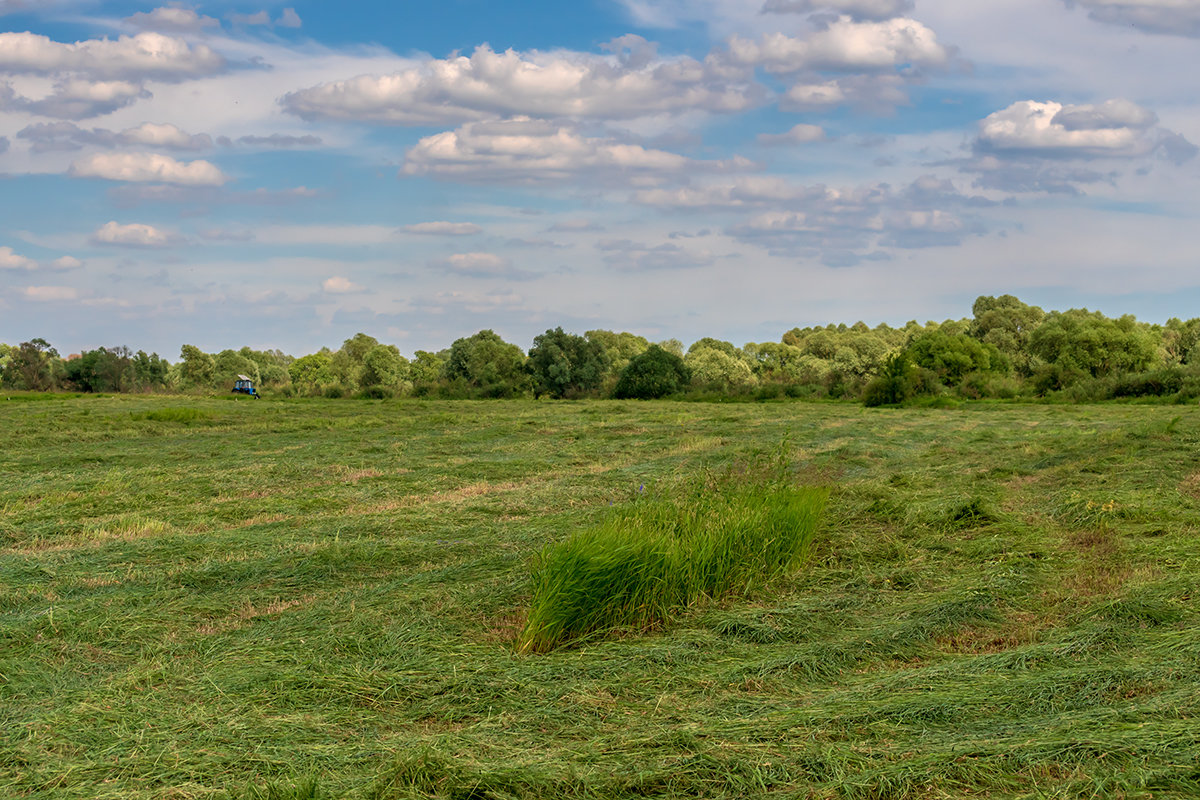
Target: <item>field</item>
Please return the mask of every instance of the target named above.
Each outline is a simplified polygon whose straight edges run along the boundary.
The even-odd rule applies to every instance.
[[[579,798],[660,797],[794,798],[1061,797],[1195,798],[1200,795],[1200,460],[1200,411],[1193,407],[969,404],[955,409],[864,409],[848,405],[572,402],[264,401],[183,398],[19,396],[0,400],[0,798]],[[651,630],[628,630],[536,656],[516,653],[536,553],[647,495],[669,496],[697,477],[742,469],[783,452],[795,483],[831,490],[809,563],[747,597],[700,605]]]

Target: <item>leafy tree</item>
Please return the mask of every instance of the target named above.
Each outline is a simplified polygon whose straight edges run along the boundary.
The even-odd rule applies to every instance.
[[[805,354],[801,348],[781,343],[766,342],[762,343],[747,343],[742,349],[744,355],[754,373],[762,380],[769,381],[794,383],[802,380]]]
[[[412,380],[417,383],[433,383],[444,377],[446,358],[439,354],[417,349],[414,354],[414,358],[410,365],[410,372]]]
[[[743,361],[725,350],[702,347],[698,349],[693,348],[682,361],[690,372],[692,383],[697,385],[727,390],[732,389],[744,389],[754,383],[754,376],[749,366]]]
[[[604,351],[599,343],[577,335],[566,333],[559,327],[535,337],[526,364],[533,381],[536,394],[548,394],[553,397],[577,396],[598,387],[604,375]]]
[[[1189,319],[1185,322],[1173,317],[1166,324],[1161,332],[1164,355],[1164,360],[1169,364],[1189,364],[1200,362],[1200,318]]]
[[[120,392],[131,391],[137,388],[137,376],[134,365],[134,361],[127,347],[101,348],[90,351],[86,351],[78,357],[69,359],[65,365],[65,377],[79,390],[87,392]]]
[[[650,342],[643,337],[627,332],[616,333],[608,330],[593,330],[585,333],[585,338],[601,347],[605,365],[605,374],[607,379],[615,380],[625,368],[631,359],[643,352],[650,346]]]
[[[333,354],[330,367],[334,375],[346,390],[352,391],[362,385],[362,370],[365,357],[368,352],[380,344],[375,338],[363,333],[358,333],[344,341],[342,346],[337,352]]]
[[[363,387],[381,386],[395,389],[409,378],[409,363],[394,345],[377,345],[369,350],[364,356],[360,382]]]
[[[54,387],[54,370],[59,354],[45,339],[35,338],[9,350],[7,363],[4,370],[4,382],[14,388],[35,391],[48,391]]]
[[[683,357],[684,353],[682,342],[679,339],[671,338],[662,341],[657,344],[660,348],[681,358]]]
[[[169,378],[170,364],[164,359],[160,358],[156,352],[148,355],[143,351],[139,350],[132,359],[135,386],[141,390],[150,390],[166,388]]]
[[[1029,348],[1030,338],[1033,332],[1045,318],[1045,314],[1041,308],[1025,304],[1013,295],[1003,295],[999,297],[981,296],[973,303],[973,317],[969,329],[970,335],[983,343],[993,345],[1006,356],[1019,374],[1029,376],[1036,365]]]
[[[215,373],[215,362],[212,356],[205,353],[195,346],[186,344],[181,348],[180,381],[184,388],[210,388],[213,384]]]
[[[320,392],[327,386],[334,384],[336,380],[331,368],[331,353],[327,350],[323,350],[316,353],[304,356],[293,361],[288,368],[289,375],[292,385],[297,389],[311,394]]]
[[[679,392],[687,385],[691,378],[690,372],[679,355],[668,351],[657,345],[651,345],[646,351],[633,358],[621,375],[614,390],[614,396],[618,399],[655,399]]]
[[[893,354],[886,359],[880,374],[867,385],[863,397],[863,404],[868,407],[872,407],[902,403],[914,394],[914,368],[907,352],[902,350]]]
[[[945,385],[957,385],[966,374],[973,372],[989,372],[1006,373],[1010,370],[1008,361],[994,345],[982,343],[965,333],[949,333],[940,328],[920,335],[907,347],[908,358],[917,366],[934,371]]]
[[[506,342],[491,330],[487,329],[468,337],[458,339],[451,346],[444,373],[450,380],[461,382],[475,394],[486,397],[500,397],[520,395],[528,386],[529,377],[525,371],[525,356],[518,346]]]
[[[737,349],[732,343],[720,340],[710,337],[703,337],[692,344],[688,349],[687,354],[690,355],[699,351],[707,349],[723,353],[731,357],[737,358],[739,354]]]
[[[231,389],[234,383],[239,379],[239,375],[245,375],[256,384],[261,383],[261,376],[257,363],[239,352],[230,349],[219,352],[214,359],[214,383],[217,388]]]
[[[256,351],[247,346],[237,351],[240,355],[254,362],[258,366],[260,382],[265,385],[278,386],[287,384],[290,380],[287,368],[294,359],[278,350]]]
[[[1155,360],[1158,342],[1149,327],[1139,323],[1129,314],[1113,320],[1098,312],[1091,312],[1086,309],[1073,309],[1065,312],[1051,312],[1031,336],[1029,348],[1033,354],[1068,371],[1079,371],[1089,373],[1094,377],[1102,377],[1121,372],[1145,371]]]

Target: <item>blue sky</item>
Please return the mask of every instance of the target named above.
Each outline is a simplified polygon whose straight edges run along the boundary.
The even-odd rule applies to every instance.
[[[1199,314],[1200,106],[1192,75],[1200,53],[1200,0],[584,0],[580,2],[220,2],[166,5],[58,0],[0,0],[0,342],[46,337],[63,352],[124,344],[175,358],[184,342],[212,351],[245,345],[304,354],[364,331],[411,354],[489,327],[525,348],[545,328],[629,330],[656,339],[767,341],[798,325],[961,318],[979,294],[1012,293],[1052,309],[1085,306],[1157,321]]]

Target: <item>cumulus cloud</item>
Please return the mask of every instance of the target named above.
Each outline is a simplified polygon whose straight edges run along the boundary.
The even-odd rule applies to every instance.
[[[695,161],[679,155],[609,138],[586,137],[570,124],[525,119],[469,123],[457,129],[422,138],[406,155],[402,174],[435,176],[470,181],[500,181],[528,183],[568,179],[586,172],[605,181],[637,181],[659,182],[666,177],[692,171],[720,170],[731,166],[726,162]],[[736,166],[748,166],[748,162],[737,160]]]
[[[737,112],[762,103],[766,92],[741,73],[731,79],[727,72],[690,58],[658,59],[650,44],[635,36],[626,36],[613,46],[618,52],[611,56],[556,51],[552,53],[506,51],[499,54],[483,44],[470,55],[431,61],[421,66],[388,75],[366,75],[307,88],[286,95],[280,100],[285,110],[306,119],[334,118],[404,125],[453,124],[500,116],[577,117],[627,119],[650,115],[696,111]]]
[[[211,138],[204,134],[192,136],[173,125],[148,123],[116,133],[105,129],[84,129],[68,122],[51,123],[34,123],[19,131],[16,137],[30,141],[33,152],[74,151],[87,146],[110,148],[122,146],[152,146],[164,149],[187,150],[208,149],[212,144]]]
[[[1155,114],[1127,100],[1117,99],[1094,105],[1066,105],[1055,102],[1020,101],[990,115],[980,123],[978,135],[971,145],[975,156],[965,164],[964,170],[978,174],[977,185],[1008,191],[1036,191],[1076,193],[1079,185],[1114,180],[1115,172],[1074,165],[1069,162],[1092,161],[1129,162],[1156,154],[1178,165],[1197,154],[1197,147],[1179,134],[1159,126]]]
[[[914,6],[913,0],[767,0],[762,9],[762,13],[790,13],[805,14],[822,11],[848,15],[854,19],[883,20],[901,16],[911,11]]]
[[[59,119],[83,119],[108,114],[152,96],[140,83],[119,80],[107,81],[95,81],[73,78],[57,82],[51,92],[42,98],[34,99],[17,95],[9,85],[0,84],[0,109],[11,109]]]
[[[204,29],[219,26],[219,21],[214,18],[200,15],[192,9],[177,7],[160,7],[148,12],[137,12],[124,20],[139,29],[164,32],[195,33]]]
[[[474,223],[459,223],[444,221],[435,221],[408,225],[401,228],[405,233],[424,235],[460,236],[477,234],[482,232],[482,228]]]
[[[760,134],[757,139],[760,144],[769,145],[796,145],[823,141],[827,138],[824,129],[819,126],[801,123],[794,126],[786,132],[781,134]]]
[[[234,13],[229,16],[230,21],[235,25],[244,26],[266,26],[271,24],[271,18],[267,11],[263,10],[250,14],[246,14]]]
[[[1200,4],[1192,0],[1063,0],[1069,8],[1080,6],[1088,10],[1090,19],[1110,24],[1136,28],[1149,33],[1195,37],[1200,35]]]
[[[984,230],[976,216],[975,208],[992,204],[984,198],[964,195],[949,181],[928,174],[898,188],[884,183],[837,189],[822,185],[804,186],[765,176],[750,176],[730,182],[668,190],[651,190],[634,195],[638,202],[684,211],[699,209],[756,212],[729,227],[728,233],[741,241],[766,248],[772,254],[789,257],[831,258],[839,266],[858,262],[864,252],[879,246],[908,248],[953,245]]]
[[[912,66],[933,67],[947,65],[951,56],[950,51],[938,42],[935,32],[919,22],[905,17],[881,21],[858,21],[843,17],[807,37],[792,37],[782,33],[766,34],[755,40],[737,36],[730,37],[724,57],[735,64],[765,68],[770,72],[783,74],[815,69],[841,71],[886,70]]]
[[[708,251],[693,250],[684,248],[672,243],[649,245],[626,239],[609,239],[597,243],[596,248],[603,254],[602,260],[615,270],[626,272],[642,272],[660,270],[669,270],[692,269],[710,265],[714,260],[714,256]]]
[[[363,287],[342,276],[332,276],[324,281],[322,285],[323,291],[329,294],[344,294],[359,293],[365,290]]]
[[[36,302],[58,302],[78,299],[79,291],[73,287],[61,286],[31,286],[23,288],[22,293],[26,299]]]
[[[135,223],[122,225],[114,221],[110,221],[94,232],[90,238],[92,244],[145,248],[159,248],[171,246],[179,241],[178,235],[146,224]]]
[[[155,32],[145,32],[130,36],[120,36],[117,40],[95,39],[72,43],[55,42],[48,37],[28,32],[16,33],[0,33],[0,72],[44,75],[67,72],[85,73],[93,80],[132,80],[153,79],[163,81],[177,81],[217,74],[226,68],[225,59],[206,45],[189,43],[182,39]]]
[[[165,155],[153,153],[97,153],[74,162],[70,165],[69,174],[75,177],[99,178],[127,182],[156,182],[186,186],[221,186],[229,180],[214,164],[203,160],[182,162]]]
[[[69,256],[62,256],[51,262],[51,268],[57,271],[65,271],[77,269],[83,266],[83,262],[75,257]]]
[[[31,271],[37,269],[38,263],[36,260],[23,256],[14,252],[11,247],[0,247],[0,270]]]
[[[8,138],[0,135],[0,154],[4,153],[8,150],[10,146],[10,142]]]
[[[431,262],[432,267],[447,272],[468,277],[487,278],[528,279],[536,276],[531,273],[516,269],[508,260],[496,254],[488,252],[471,252],[451,255],[449,257]]]

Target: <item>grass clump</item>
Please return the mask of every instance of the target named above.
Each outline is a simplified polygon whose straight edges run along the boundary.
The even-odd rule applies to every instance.
[[[804,561],[829,493],[825,489],[792,487],[779,482],[748,482],[729,479],[714,485],[694,488],[681,497],[645,498],[615,512],[607,521],[544,549],[535,566],[531,608],[516,645],[519,652],[543,652],[618,627],[649,628],[666,622],[675,611],[708,600],[749,593]]]

